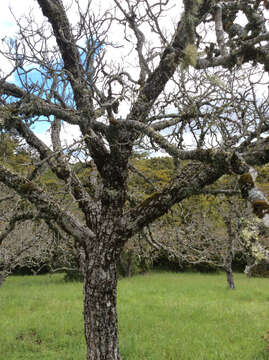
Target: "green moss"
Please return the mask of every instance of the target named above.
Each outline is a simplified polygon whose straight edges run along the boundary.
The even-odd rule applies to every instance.
[[[248,173],[246,173],[241,175],[238,182],[239,182],[239,184],[242,196],[244,197],[242,198],[248,198],[249,192],[251,189],[255,187],[255,185],[252,176]]]
[[[143,208],[143,207],[147,207],[149,204],[153,199],[158,197],[159,196],[159,192],[154,192],[150,195],[143,201],[142,202],[139,206]]]
[[[252,187],[254,187],[254,183],[252,177],[249,173],[244,173],[246,174],[242,174],[239,179],[239,185],[242,186],[248,185]]]
[[[266,201],[262,200],[257,200],[252,203],[253,211],[257,217],[258,216],[259,218],[263,218],[265,214],[269,214],[269,205]]]
[[[21,192],[25,194],[30,193],[34,190],[35,190],[35,186],[32,182],[28,182],[22,185],[21,186],[20,188]]]

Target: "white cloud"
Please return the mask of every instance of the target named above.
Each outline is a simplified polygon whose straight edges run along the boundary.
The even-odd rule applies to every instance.
[[[81,134],[79,127],[76,125],[71,125],[67,123],[66,123],[62,126],[60,136],[63,148],[69,146],[73,144],[80,138]],[[36,133],[36,134],[47,146],[51,147],[51,141],[50,130],[48,130],[42,133]]]
[[[39,11],[39,8],[36,1],[32,0],[15,1],[13,0],[1,0],[0,23],[0,33],[5,36],[11,36],[15,34],[17,27],[16,22],[12,13],[13,12],[17,19],[26,14],[29,14],[31,8],[34,12]]]

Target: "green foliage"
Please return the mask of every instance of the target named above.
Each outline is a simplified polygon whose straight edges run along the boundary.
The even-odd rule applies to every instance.
[[[12,170],[16,171],[23,175],[27,175],[32,168],[30,164],[30,158],[23,146],[19,142],[15,137],[9,134],[1,132],[0,135],[0,163],[1,163],[8,167]]]
[[[134,159],[132,163],[140,172],[150,179],[152,183],[156,186],[160,188],[164,187],[171,179],[173,173],[174,167],[172,158],[168,157],[156,157],[154,158],[138,159]],[[128,182],[128,186],[131,190],[139,193],[150,194],[152,193],[153,189],[152,185],[146,182],[142,177],[137,174],[132,173]]]
[[[62,186],[62,183],[53,172],[49,169],[45,170],[47,171],[42,172],[42,174],[39,180],[39,183],[43,186],[44,186],[50,191],[54,191],[56,192],[60,190]]]
[[[269,166],[268,164],[262,167],[257,168],[258,171],[257,182],[261,184],[265,184],[269,182]]]

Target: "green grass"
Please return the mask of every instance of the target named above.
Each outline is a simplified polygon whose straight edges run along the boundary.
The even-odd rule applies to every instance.
[[[119,281],[118,298],[120,345],[123,360],[259,360],[269,360],[269,354],[266,350],[266,344],[262,337],[269,328],[269,279],[248,279],[242,274],[236,274],[235,278],[237,289],[233,291],[227,289],[224,274],[212,275],[190,274],[155,273]],[[10,277],[0,290],[0,360],[79,360],[85,358],[85,345],[83,333],[82,283],[64,283],[61,275],[33,277]]]

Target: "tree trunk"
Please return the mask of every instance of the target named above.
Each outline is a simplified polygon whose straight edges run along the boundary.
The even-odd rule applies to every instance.
[[[84,298],[84,324],[87,349],[87,360],[121,360],[118,343],[118,330],[116,304],[117,286],[116,259],[111,261],[111,255],[100,252],[98,257],[96,254],[86,256],[85,263]]]
[[[0,287],[2,286],[9,274],[9,273],[5,271],[1,271],[3,272],[0,272]]]
[[[132,265],[133,263],[132,259],[131,259],[128,264],[127,275],[127,277],[131,277],[132,275]]]
[[[226,276],[229,289],[235,289],[235,285],[234,280],[232,267],[233,253],[233,241],[235,237],[232,227],[231,217],[229,216],[226,218],[224,218],[225,223],[228,237],[227,242],[227,251],[226,256],[224,269],[226,273]],[[230,214],[231,212],[231,207],[230,209]]]
[[[225,268],[226,275],[228,286],[231,289],[235,289],[235,285],[234,280],[232,268],[231,267],[226,269]]]
[[[133,251],[130,251],[130,253],[128,253],[127,262],[127,277],[131,277],[132,275],[132,269],[134,261],[134,258]]]

